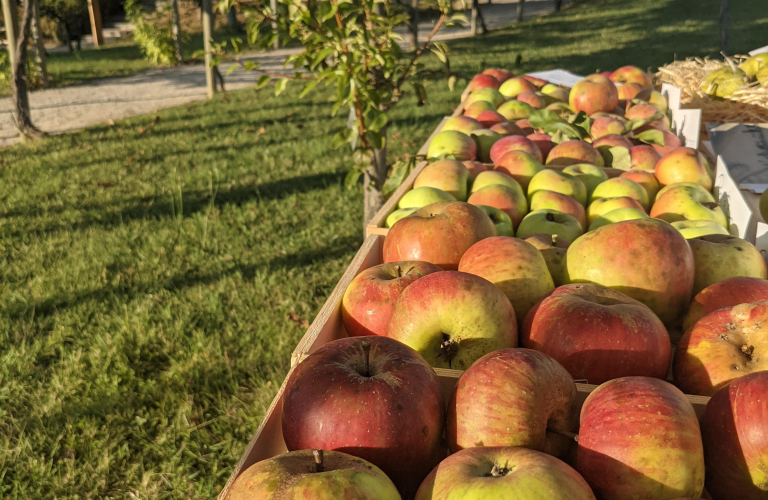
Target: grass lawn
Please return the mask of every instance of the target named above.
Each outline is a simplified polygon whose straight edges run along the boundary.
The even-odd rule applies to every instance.
[[[342,188],[350,154],[328,149],[329,137],[344,126],[346,118],[328,119],[330,106],[320,94],[298,101],[298,88],[276,99],[268,89],[230,94],[229,99],[195,104],[0,151],[0,495],[6,499],[47,498],[87,499],[106,498],[174,499],[213,498],[222,487],[288,369],[290,353],[361,242],[362,193]],[[452,42],[453,68],[468,76],[487,66],[512,67],[519,53],[525,70],[561,67],[584,73],[629,63],[654,67],[679,56],[717,54],[719,0],[699,0],[692,12],[689,0],[592,0],[556,15],[478,38]],[[442,117],[456,105],[461,88],[451,93],[443,81],[428,85],[431,101],[423,108],[406,99],[392,115],[392,156],[415,151]],[[744,0],[732,4],[732,48],[737,53],[765,44],[768,19],[761,0]]]

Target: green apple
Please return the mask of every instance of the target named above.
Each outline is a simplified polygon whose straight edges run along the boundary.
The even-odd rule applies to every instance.
[[[598,199],[592,202],[587,209],[587,220],[590,225],[598,218],[612,211],[623,208],[633,208],[644,212],[643,207],[634,198],[626,197],[606,198]]]
[[[497,184],[505,185],[514,189],[523,191],[520,185],[514,178],[497,171],[486,171],[478,174],[473,183],[470,192],[473,193],[487,186]]]
[[[728,221],[722,209],[716,201],[709,201],[713,198],[708,193],[704,193],[700,190],[688,187],[682,187],[670,190],[657,197],[650,213],[651,217],[664,220],[670,223],[683,220],[711,220],[728,229]]]
[[[572,242],[584,233],[579,221],[572,216],[555,210],[545,209],[533,211],[526,215],[520,223],[516,233],[518,238],[523,238],[528,235],[541,233],[545,234],[556,235],[568,241]]]
[[[758,82],[761,86],[765,86],[768,85],[768,66],[763,66],[763,67],[759,69],[756,75],[756,78]]]
[[[703,198],[710,202],[714,202],[715,200],[711,193],[698,184],[693,182],[682,182],[668,185],[661,188],[657,193],[654,200],[657,200],[663,195],[669,191],[673,190],[682,189],[696,190],[697,192],[702,193]]]
[[[528,104],[521,101],[514,100],[503,103],[496,111],[510,121],[526,118],[534,111],[534,108]]]
[[[502,135],[489,129],[482,129],[478,130],[475,130],[471,132],[470,136],[475,142],[477,146],[477,158],[482,162],[489,163],[491,162],[490,155],[490,149],[497,141],[503,137]]]
[[[459,201],[466,201],[468,195],[467,190],[469,178],[469,171],[463,163],[455,160],[439,160],[424,167],[415,180],[413,188],[427,187],[431,187],[439,189],[446,192]]]
[[[420,207],[410,207],[396,210],[389,215],[386,220],[386,227],[391,228],[396,222],[405,217],[411,214]]]
[[[697,238],[698,237],[707,235],[718,234],[729,235],[728,231],[723,226],[716,222],[709,220],[684,220],[673,222],[670,224],[677,229],[687,239]]]
[[[768,279],[768,268],[759,250],[753,245],[745,240],[734,236],[716,234],[712,235],[702,236],[688,240],[693,255],[695,266],[695,276],[693,290],[694,296],[707,287],[711,285],[732,277],[751,277],[763,279]]]
[[[596,218],[589,226],[589,231],[592,231],[600,227],[613,223],[629,220],[648,218],[648,215],[643,210],[626,206],[625,208],[619,208],[608,212]]]
[[[477,148],[475,141],[466,134],[454,130],[437,133],[432,139],[429,144],[427,154],[428,159],[444,158],[445,157],[461,161],[473,160],[476,156]]]
[[[591,196],[595,188],[604,181],[608,180],[608,176],[603,168],[594,165],[583,163],[566,166],[562,171],[562,172],[573,176],[582,181],[587,189],[587,197]]]
[[[511,218],[503,211],[499,209],[485,205],[475,205],[486,213],[494,224],[498,236],[505,236],[514,237],[515,234]]]
[[[764,67],[768,67],[768,53],[761,53],[750,57],[743,62],[739,67],[749,78],[753,78],[757,75],[758,71]]]
[[[448,193],[439,189],[430,187],[419,187],[407,192],[401,199],[398,204],[398,208],[420,208],[439,201],[457,201],[454,197]]]
[[[495,107],[499,107],[506,99],[499,91],[491,87],[485,87],[474,91],[465,99],[465,107],[466,107],[477,101],[486,101],[492,103]]]
[[[499,92],[504,96],[508,98],[514,98],[521,93],[526,92],[537,92],[537,87],[527,80],[521,77],[513,77],[503,82],[499,88]]]
[[[598,199],[624,197],[629,197],[634,199],[647,211],[650,207],[650,202],[646,190],[639,184],[627,178],[616,177],[603,182],[595,188],[590,199],[590,204]]]
[[[658,109],[661,113],[666,114],[668,109],[668,104],[666,98],[659,91],[651,89],[645,89],[635,96],[636,99],[644,101],[652,105]]]
[[[529,201],[537,191],[552,191],[560,193],[573,198],[584,206],[586,206],[587,196],[587,189],[584,183],[576,177],[560,171],[549,169],[544,169],[533,176],[528,186],[528,197]]]
[[[483,127],[476,119],[465,116],[457,116],[448,118],[441,129],[441,131],[457,131],[468,135],[475,130],[483,129]]]

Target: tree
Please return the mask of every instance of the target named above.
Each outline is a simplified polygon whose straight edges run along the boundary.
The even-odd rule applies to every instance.
[[[22,137],[37,139],[46,135],[32,123],[28,94],[27,66],[29,34],[35,7],[34,3],[38,0],[25,0],[21,22],[19,28],[19,35],[16,42],[15,58],[12,63],[12,99],[14,108],[13,117],[17,127]]]
[[[396,188],[416,162],[408,161],[390,167],[387,158],[387,113],[409,93],[416,95],[418,105],[423,105],[427,97],[423,81],[440,75],[447,76],[452,87],[454,79],[450,71],[447,46],[432,39],[442,27],[456,24],[462,16],[449,16],[450,0],[437,0],[441,15],[425,41],[413,53],[405,54],[399,44],[400,36],[395,30],[399,28],[409,28],[410,18],[402,3],[392,0],[330,0],[324,1],[280,0],[279,15],[267,4],[256,7],[238,6],[249,20],[246,26],[249,43],[267,48],[278,38],[297,40],[304,48],[304,52],[287,57],[286,64],[294,67],[295,74],[263,75],[259,80],[259,86],[267,85],[271,77],[277,77],[276,90],[278,94],[284,90],[289,79],[301,80],[306,84],[300,95],[305,96],[321,83],[336,90],[332,115],[351,108],[354,116],[352,126],[338,133],[332,140],[334,148],[352,143],[354,165],[345,182],[349,186],[356,185],[362,176],[364,193],[364,225],[368,222],[382,205],[386,194]],[[440,69],[428,69],[421,61],[430,51],[443,63]],[[224,0],[218,4],[221,12],[226,12],[238,0]],[[241,65],[246,69],[258,69],[258,63],[248,62]]]

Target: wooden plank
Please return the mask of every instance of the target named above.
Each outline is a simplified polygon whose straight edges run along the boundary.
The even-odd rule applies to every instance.
[[[95,47],[101,47],[104,43],[102,27],[102,17],[98,0],[87,0],[93,41]]]
[[[15,0],[2,0],[2,6],[5,28],[6,48],[8,52],[9,56],[8,62],[10,67],[14,66],[16,55],[16,42],[18,21],[17,16],[18,7]]]

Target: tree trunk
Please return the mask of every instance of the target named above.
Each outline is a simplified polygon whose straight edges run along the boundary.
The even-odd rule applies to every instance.
[[[419,0],[412,0],[412,7],[413,11],[411,17],[410,28],[412,35],[412,47],[415,51],[418,47],[418,34],[419,12]]]
[[[35,48],[35,59],[41,73],[42,84],[43,88],[47,88],[49,83],[49,76],[47,70],[47,57],[42,34],[40,28],[40,11],[38,2],[36,0],[33,4],[33,15],[31,25],[31,32]]]
[[[212,0],[202,0],[202,7],[203,38],[205,54],[205,70],[206,78],[207,98],[212,99],[215,93],[215,82],[214,69],[212,65],[213,58],[212,53],[211,40],[213,35],[212,30],[213,25],[212,4]]]
[[[9,56],[9,62],[11,66],[14,64],[16,58],[16,54],[15,50],[16,46],[17,24],[17,6],[15,0],[2,0],[2,3],[4,22],[6,30],[6,40],[8,44],[7,48]]]
[[[518,0],[516,21],[518,22],[522,22],[523,20],[523,16],[524,6],[525,0]]]
[[[31,138],[40,138],[46,135],[32,124],[28,93],[26,67],[28,53],[27,48],[28,36],[33,15],[34,0],[25,0],[22,17],[20,25],[16,48],[16,58],[12,66],[12,92],[14,108],[13,118],[22,137]]]
[[[562,0],[555,0],[555,11],[558,12],[561,10],[562,4]]]
[[[277,0],[270,0],[270,9],[273,17],[277,20],[278,13]],[[278,37],[275,38],[272,48],[276,50],[280,48],[280,42]],[[271,25],[273,32],[277,32],[278,25],[275,21],[271,21]]]
[[[720,46],[721,52],[725,55],[727,55],[729,36],[729,22],[730,0],[721,0],[720,17]]]
[[[236,31],[240,31],[240,25],[237,19],[236,14],[236,10],[234,6],[232,6],[227,13],[227,25],[231,30]]]
[[[381,190],[386,178],[388,169],[386,148],[379,150],[374,150],[371,162],[371,166],[364,172],[364,182],[363,186],[364,192],[364,215],[363,228],[364,232],[367,225],[384,203],[383,196]],[[383,128],[381,132],[383,135],[386,131]]]
[[[172,35],[174,43],[175,55],[178,64],[183,63],[183,58],[181,50],[181,35],[180,18],[178,4],[178,0],[171,0],[172,31]]]

